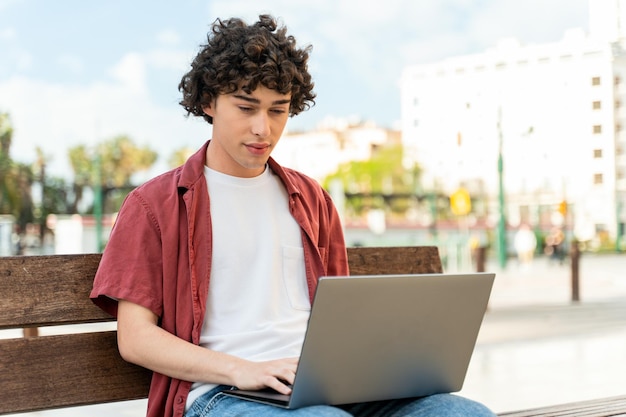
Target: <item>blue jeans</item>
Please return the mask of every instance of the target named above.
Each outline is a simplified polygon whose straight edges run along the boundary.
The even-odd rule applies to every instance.
[[[418,416],[423,417],[492,417],[496,415],[481,404],[453,394],[439,394],[426,397],[394,400],[336,406],[326,406],[322,405],[305,407],[293,410],[288,410],[272,406],[227,396],[219,393],[230,388],[223,386],[219,386],[196,399],[184,417],[266,417],[270,416],[285,417],[398,417]]]

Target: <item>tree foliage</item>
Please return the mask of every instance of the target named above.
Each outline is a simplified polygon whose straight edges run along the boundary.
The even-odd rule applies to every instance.
[[[127,190],[133,187],[132,178],[138,172],[149,169],[157,159],[158,154],[147,146],[139,147],[127,135],[119,135],[94,147],[88,147],[84,145],[79,145],[69,149],[68,153],[71,167],[74,173],[74,191],[77,203],[82,200],[84,187],[94,188],[97,184],[101,187],[106,206],[106,197],[121,189]],[[109,211],[116,210],[119,204],[115,202],[114,207],[108,207]]]
[[[11,214],[16,218],[19,225],[23,227],[33,219],[32,207],[31,188],[33,180],[33,175],[32,170],[29,166],[13,161],[10,155],[10,150],[13,134],[13,128],[8,113],[0,113],[0,214]]]
[[[347,208],[358,216],[371,208],[389,208],[395,212],[402,212],[406,210],[408,202],[397,199],[389,199],[388,196],[399,195],[412,196],[415,192],[420,176],[420,169],[417,164],[408,169],[403,166],[403,147],[399,145],[384,146],[375,150],[369,160],[348,162],[341,165],[337,172],[327,177],[323,182],[323,186],[328,190],[332,181],[340,180],[346,193],[350,197],[347,202]]]
[[[158,154],[147,146],[139,147],[127,135],[119,135],[92,148],[82,144],[69,149],[69,158],[75,177],[75,183],[85,186],[92,186],[96,184],[98,174],[95,169],[98,156],[100,159],[100,185],[109,188],[117,188],[131,186],[131,180],[133,175],[141,171],[149,169],[157,159]]]
[[[157,153],[148,147],[137,146],[128,136],[120,135],[93,147],[79,145],[69,149],[68,153],[74,176],[74,184],[62,178],[49,177],[45,171],[49,158],[40,147],[36,148],[36,160],[31,164],[18,163],[11,158],[10,153],[13,136],[13,129],[9,114],[0,112],[0,214],[10,214],[15,217],[18,225],[24,229],[28,223],[38,222],[44,227],[47,214],[78,214],[85,190],[100,184],[106,211],[115,212],[128,191],[133,187],[132,179],[135,174],[150,168],[157,159]],[[34,205],[33,190],[37,193],[37,200],[41,200],[41,204]],[[82,212],[90,212],[91,208],[83,206]],[[32,186],[36,183],[40,185],[40,190]],[[96,169],[99,163],[100,170]]]
[[[175,168],[184,164],[189,157],[196,151],[193,149],[188,147],[184,147],[174,151],[168,160],[168,164],[170,168]]]
[[[0,213],[8,214],[12,214],[13,208],[18,202],[18,196],[16,188],[16,183],[13,179],[13,173],[14,165],[9,155],[13,131],[8,114],[4,113],[0,113]]]

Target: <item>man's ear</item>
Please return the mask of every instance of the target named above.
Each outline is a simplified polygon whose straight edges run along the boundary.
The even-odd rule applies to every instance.
[[[202,106],[203,113],[211,117],[215,116],[214,115],[213,112],[213,107],[211,104],[207,104]]]

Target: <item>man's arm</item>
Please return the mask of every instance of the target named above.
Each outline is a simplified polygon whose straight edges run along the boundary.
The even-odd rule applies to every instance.
[[[118,343],[120,354],[126,361],[137,364],[153,371],[181,380],[229,385],[235,386],[241,389],[254,390],[269,387],[283,394],[289,394],[291,390],[283,381],[293,385],[298,358],[289,358],[263,362],[253,362],[198,346],[181,339],[158,326],[158,317],[148,309],[128,301],[120,300],[118,308]]]

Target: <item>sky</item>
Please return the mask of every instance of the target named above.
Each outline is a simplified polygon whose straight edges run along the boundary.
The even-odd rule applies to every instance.
[[[76,0],[0,0],[0,112],[9,112],[14,130],[11,157],[18,162],[29,163],[35,161],[35,148],[40,147],[49,159],[48,174],[71,178],[66,150],[79,144],[91,146],[118,135],[128,135],[139,145],[148,145],[161,156],[154,170],[163,171],[172,152],[183,147],[197,148],[211,136],[211,128],[203,119],[186,116],[179,103],[178,83],[205,39],[211,23],[217,18],[240,17],[251,23],[262,13],[272,14],[285,24],[301,46],[313,45],[309,67],[315,82],[317,97],[315,107],[289,120],[287,130],[311,130],[325,121],[346,118],[373,122],[382,127],[396,127],[400,117],[400,97],[399,82],[403,69],[410,65],[434,62],[449,57],[483,52],[504,38],[514,37],[525,45],[560,41],[567,29],[588,27],[588,2],[584,0],[317,0],[116,0],[98,1]]]

